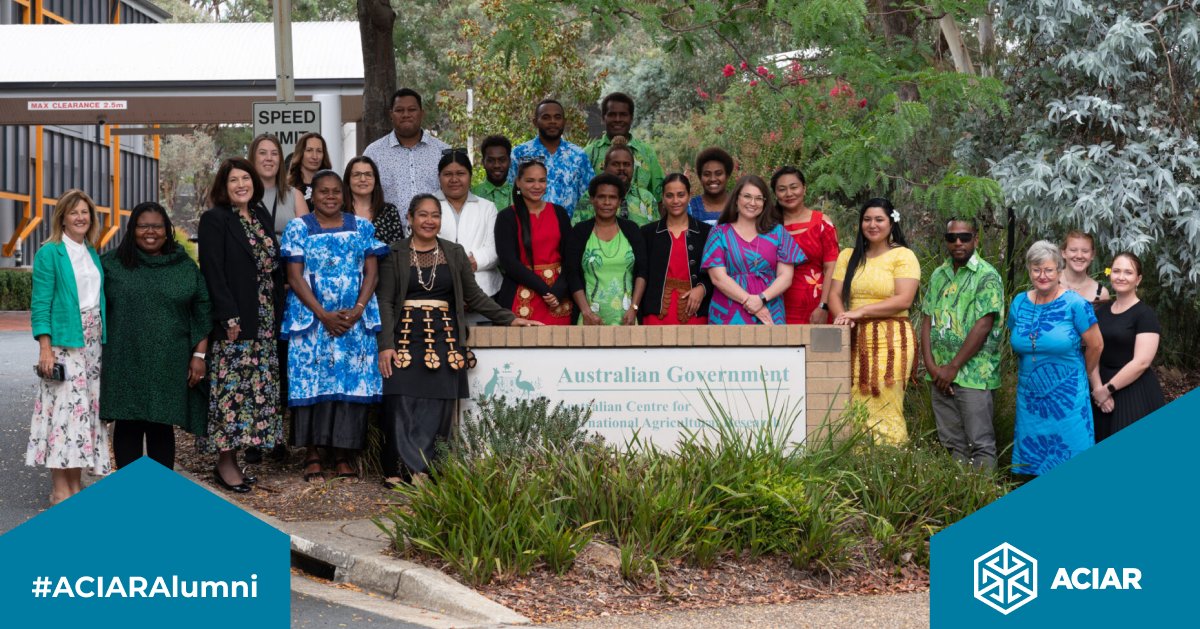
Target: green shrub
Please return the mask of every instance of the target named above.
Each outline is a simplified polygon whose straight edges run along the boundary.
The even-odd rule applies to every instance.
[[[552,408],[545,397],[511,403],[505,397],[487,398],[481,396],[476,399],[476,410],[468,414],[460,426],[460,437],[456,444],[469,456],[484,456],[489,454],[505,458],[520,456],[542,448],[574,450],[590,437],[584,428],[591,416],[591,411],[582,407],[565,407],[561,402]]]
[[[0,269],[0,310],[15,310],[26,311],[30,310],[30,303],[32,291],[32,275],[27,269]]]
[[[1003,495],[1011,486],[996,475],[965,469],[939,449],[916,444],[903,448],[875,446],[861,426],[862,407],[855,405],[801,445],[787,442],[799,405],[772,404],[767,423],[753,430],[739,430],[731,413],[702,391],[712,417],[705,432],[686,434],[670,453],[636,436],[624,451],[578,437],[580,409],[563,411],[560,439],[522,439],[513,427],[530,425],[531,415],[541,421],[563,410],[493,400],[469,438],[476,441],[453,449],[432,473],[434,482],[399,490],[409,501],[376,521],[400,550],[439,557],[469,582],[478,585],[498,576],[525,574],[541,563],[562,574],[594,536],[619,548],[621,575],[628,580],[660,579],[660,568],[675,559],[706,567],[725,554],[784,555],[797,568],[834,574],[862,563],[862,556],[896,565],[910,561],[928,565],[928,536]]]

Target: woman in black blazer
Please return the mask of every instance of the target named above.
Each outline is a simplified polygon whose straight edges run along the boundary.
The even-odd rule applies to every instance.
[[[713,287],[706,270],[701,268],[701,257],[712,226],[689,215],[690,181],[682,173],[673,173],[664,178],[662,219],[641,228],[646,245],[649,264],[647,284],[640,311],[645,325],[702,325],[707,323],[707,313]]]
[[[211,208],[202,214],[199,226],[199,258],[211,300],[215,324],[209,351],[209,379],[211,390],[209,403],[207,437],[200,441],[203,451],[220,453],[213,480],[223,488],[240,493],[248,492],[256,479],[246,476],[236,463],[236,449],[252,447],[271,449],[282,436],[280,373],[277,349],[278,321],[282,315],[283,269],[279,259],[279,247],[270,218],[260,204],[264,188],[251,163],[238,157],[222,162],[209,193]]]
[[[499,266],[503,274],[503,280],[496,301],[500,306],[511,309],[517,316],[552,325],[568,325],[571,321],[571,304],[564,272],[563,251],[570,232],[570,219],[563,208],[543,199],[547,186],[547,171],[545,165],[536,159],[521,161],[517,168],[512,205],[498,213],[495,226],[495,240]]]
[[[578,323],[582,325],[636,325],[639,306],[646,284],[646,254],[642,235],[636,223],[615,216],[625,194],[625,183],[614,175],[603,173],[593,178],[589,185],[589,197],[596,216],[576,225],[567,241],[565,264],[568,284],[574,302],[580,313]]]

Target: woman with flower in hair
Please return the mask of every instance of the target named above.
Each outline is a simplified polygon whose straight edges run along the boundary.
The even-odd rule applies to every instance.
[[[852,398],[864,402],[868,410],[871,434],[878,443],[903,444],[908,438],[903,412],[905,382],[914,371],[916,354],[916,338],[907,312],[917,293],[921,272],[917,257],[908,247],[900,226],[901,215],[886,198],[875,198],[867,201],[860,211],[860,228],[853,247],[845,249],[838,256],[828,297],[828,305],[834,324],[850,326],[851,332],[851,364]]]

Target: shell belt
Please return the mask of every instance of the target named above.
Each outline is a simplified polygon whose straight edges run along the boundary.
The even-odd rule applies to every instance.
[[[407,300],[403,303],[400,321],[404,326],[400,333],[393,362],[397,368],[405,369],[413,365],[412,343],[425,343],[423,357],[426,368],[436,370],[442,366],[443,358],[437,352],[435,348],[439,332],[443,334],[447,349],[444,359],[447,366],[454,371],[474,368],[477,362],[474,353],[464,345],[461,352],[456,345],[457,340],[454,336],[454,321],[450,314],[450,303],[440,300]],[[423,332],[423,339],[413,339],[414,332]],[[419,330],[413,326],[418,323],[422,326]]]

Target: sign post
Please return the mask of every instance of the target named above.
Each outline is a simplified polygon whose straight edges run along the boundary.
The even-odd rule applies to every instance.
[[[312,101],[274,102],[257,102],[253,104],[253,124],[255,136],[266,133],[276,136],[282,145],[284,158],[292,153],[300,136],[309,132],[321,133],[321,103]]]

